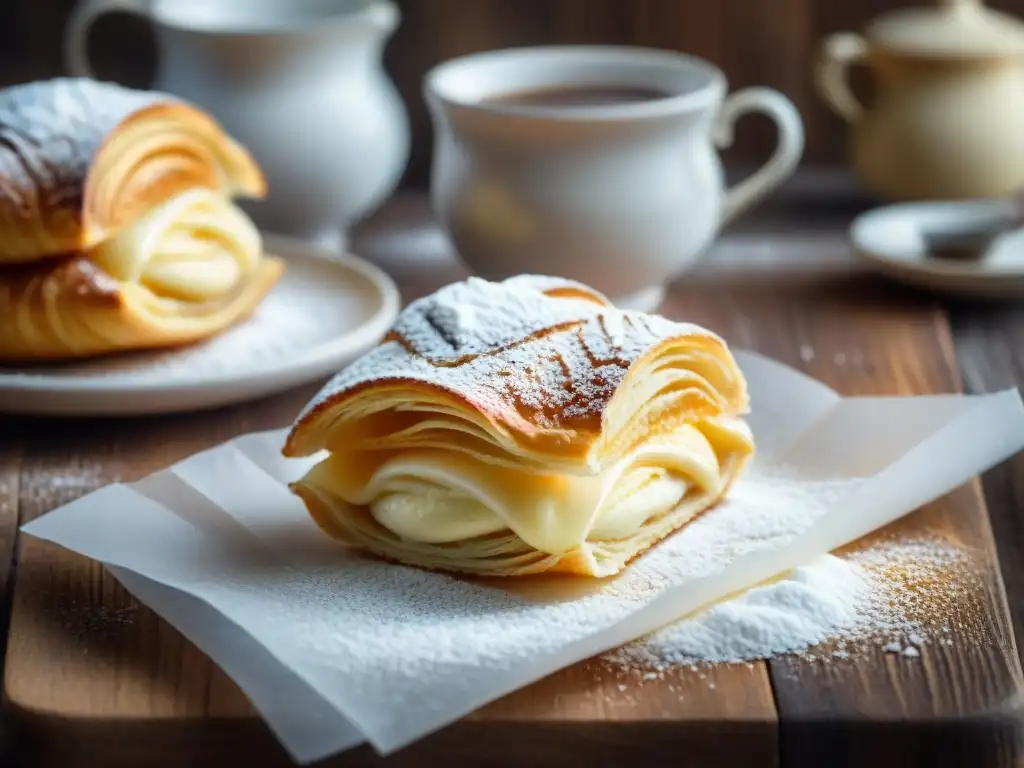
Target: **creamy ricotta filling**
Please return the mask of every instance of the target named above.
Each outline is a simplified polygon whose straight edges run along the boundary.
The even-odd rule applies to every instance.
[[[502,532],[508,529],[508,525],[495,511],[473,498],[458,492],[425,484],[422,488],[384,493],[368,505],[372,515],[377,522],[403,539],[424,543],[449,543]],[[599,509],[586,538],[590,540],[619,539],[630,536],[652,517],[671,510],[681,502],[690,486],[684,479],[665,473],[660,473],[629,494],[615,494]]]
[[[114,278],[146,287],[158,296],[186,301],[205,301],[225,295],[256,269],[262,255],[262,239],[256,227],[244,213],[228,199],[216,192],[204,189],[193,189],[170,199],[89,252],[89,258]]]
[[[648,520],[674,509],[692,491],[717,497],[724,483],[718,456],[709,438],[695,425],[687,425],[643,444],[612,466],[593,475],[546,475],[491,463],[460,452],[435,449],[336,452],[315,467],[307,477],[311,483],[328,491],[342,506],[363,507],[383,527],[405,540],[423,543],[450,543],[511,530],[534,549],[553,554],[565,553],[586,541],[615,540],[633,536]]]

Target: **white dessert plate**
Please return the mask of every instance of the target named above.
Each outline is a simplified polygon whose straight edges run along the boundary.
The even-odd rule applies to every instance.
[[[1009,202],[975,200],[910,203],[881,207],[857,216],[850,228],[850,238],[857,252],[881,272],[904,283],[954,296],[975,299],[1007,299],[1024,297],[1024,230],[1014,230],[999,236],[979,259],[968,261],[935,258],[927,254],[923,233],[940,229],[948,231],[991,220],[1008,212]]]
[[[288,271],[249,319],[205,342],[174,350],[120,354],[88,361],[23,368],[0,367],[0,412],[68,416],[133,415],[197,410],[237,403],[273,394],[329,376],[378,343],[394,321],[401,304],[396,285],[382,270],[355,256],[331,254],[302,241],[267,234],[264,248],[286,260]]]

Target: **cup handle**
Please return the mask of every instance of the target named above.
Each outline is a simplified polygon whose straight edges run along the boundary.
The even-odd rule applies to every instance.
[[[800,115],[792,103],[779,92],[766,88],[757,87],[742,90],[731,95],[725,100],[716,122],[714,136],[715,145],[722,150],[731,145],[733,140],[733,126],[738,117],[749,111],[763,112],[775,122],[778,128],[778,143],[770,159],[758,170],[727,191],[724,202],[721,225],[725,225],[777,187],[793,173],[802,156],[804,144],[804,133]]]
[[[859,35],[852,33],[837,33],[826,38],[822,47],[821,57],[815,68],[815,85],[819,94],[832,110],[849,123],[857,122],[863,108],[849,87],[848,76],[850,67],[862,61],[866,55],[867,45]]]
[[[64,42],[65,65],[72,76],[81,77],[96,78],[88,58],[87,45],[89,29],[98,16],[113,12],[129,13],[148,18],[148,0],[80,0],[70,17],[65,29]]]

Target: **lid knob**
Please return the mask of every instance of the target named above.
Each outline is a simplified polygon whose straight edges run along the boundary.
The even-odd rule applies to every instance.
[[[1013,16],[990,9],[982,0],[937,0],[931,7],[921,6],[904,7],[883,14],[868,25],[865,34],[871,41],[888,49],[930,57],[986,59],[1002,56],[1024,57],[1024,24]]]

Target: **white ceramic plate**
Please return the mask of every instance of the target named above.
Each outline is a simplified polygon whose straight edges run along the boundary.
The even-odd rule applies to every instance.
[[[287,272],[250,319],[207,341],[177,350],[125,354],[90,361],[25,369],[0,368],[0,411],[25,414],[78,416],[146,414],[202,409],[241,402],[276,393],[329,376],[375,345],[392,325],[400,306],[399,293],[392,280],[378,268],[354,256],[337,256],[296,240],[269,235],[265,239],[266,250],[287,260]]]
[[[1024,297],[1024,230],[1016,230],[1000,236],[981,259],[976,261],[961,261],[932,258],[926,252],[922,232],[940,228],[949,229],[961,222],[965,224],[987,220],[1006,211],[1008,204],[1001,201],[951,201],[900,204],[879,208],[865,213],[855,219],[850,229],[850,236],[856,251],[880,271],[897,280],[911,285],[952,295],[976,299],[1004,299]]]

